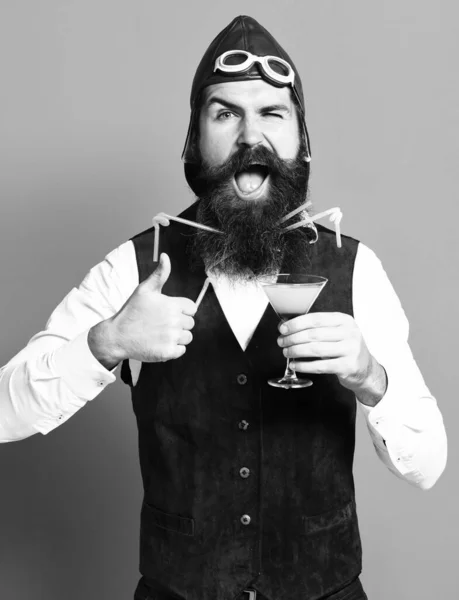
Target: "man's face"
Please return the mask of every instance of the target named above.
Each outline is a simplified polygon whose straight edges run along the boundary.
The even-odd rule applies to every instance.
[[[300,137],[298,115],[288,87],[276,88],[261,80],[230,82],[209,86],[205,91],[199,121],[198,163],[193,181],[193,189],[200,200],[197,212],[197,221],[222,233],[198,230],[195,235],[193,257],[202,258],[208,268],[235,277],[246,277],[277,272],[284,260],[293,268],[295,262],[303,264],[309,253],[308,235],[298,229],[285,233],[281,219],[288,213],[305,203],[308,186],[309,163],[305,161],[306,149],[304,139]]]
[[[300,145],[298,115],[288,87],[277,88],[262,80],[250,80],[239,82],[227,82],[209,86],[205,91],[200,115],[199,130],[199,149],[203,165],[207,167],[219,167],[226,163],[230,157],[242,149],[250,150],[262,146],[282,160],[291,160],[297,157]],[[269,193],[270,177],[266,169],[254,166],[233,177],[233,188],[236,195],[243,200],[250,201],[264,200]]]

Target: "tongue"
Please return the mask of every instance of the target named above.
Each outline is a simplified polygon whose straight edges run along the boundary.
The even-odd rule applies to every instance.
[[[254,191],[260,187],[263,182],[265,178],[265,174],[260,167],[251,167],[247,170],[239,173],[235,177],[238,188],[244,193],[249,193]]]

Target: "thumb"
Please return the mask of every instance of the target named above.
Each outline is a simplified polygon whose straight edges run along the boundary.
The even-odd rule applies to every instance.
[[[171,271],[171,265],[169,256],[165,253],[161,253],[159,263],[156,269],[149,277],[147,281],[150,288],[158,292],[161,292],[162,288],[166,282],[170,275]]]

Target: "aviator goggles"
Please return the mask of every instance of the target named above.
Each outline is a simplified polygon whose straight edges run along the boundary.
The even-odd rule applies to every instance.
[[[220,70],[225,73],[243,73],[247,71],[256,63],[260,64],[264,74],[267,78],[275,83],[286,85],[294,85],[295,74],[293,69],[287,61],[275,56],[258,56],[244,50],[229,50],[218,57],[215,62],[214,71]]]

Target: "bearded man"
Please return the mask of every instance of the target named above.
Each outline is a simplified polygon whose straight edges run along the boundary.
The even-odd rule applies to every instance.
[[[257,21],[243,16],[234,19],[214,40],[203,57],[193,81],[190,126],[184,150],[185,175],[198,200],[160,233],[160,264],[153,263],[156,227],[143,232],[110,253],[56,309],[46,327],[2,370],[0,439],[7,441],[53,430],[115,379],[114,368],[123,361],[122,378],[130,385],[139,432],[140,461],[145,495],[141,516],[141,577],[135,599],[357,600],[367,598],[360,583],[361,553],[352,470],[357,405],[362,407],[377,454],[393,473],[423,490],[433,486],[446,463],[446,438],[441,414],[413,359],[407,342],[408,326],[402,308],[377,258],[366,246],[345,235],[340,248],[327,228],[299,227],[286,231],[280,219],[306,202],[311,157],[301,80],[291,58]],[[313,273],[329,280],[309,314],[299,316],[280,325],[259,284],[260,276],[280,273]],[[297,370],[311,375],[313,386],[292,391],[268,386],[267,378],[283,371],[285,356],[293,359]],[[198,309],[195,301],[207,277],[212,283]],[[189,223],[207,227],[196,232]]]

